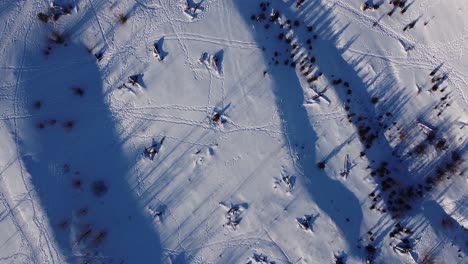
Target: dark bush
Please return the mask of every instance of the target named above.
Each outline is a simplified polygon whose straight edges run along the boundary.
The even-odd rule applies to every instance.
[[[74,128],[75,123],[73,122],[75,121],[70,120],[65,122],[64,123],[63,125],[66,130],[69,131]]]
[[[43,13],[38,13],[37,18],[38,16],[38,19],[45,23],[47,23],[49,19],[49,16]]]
[[[461,160],[461,156],[458,152],[454,151],[453,151],[451,155],[453,161],[456,162],[460,161]]]
[[[81,207],[78,211],[78,215],[82,217],[86,216],[88,213],[88,208],[84,207],[82,209]]]
[[[107,193],[108,189],[108,188],[104,181],[100,180],[96,181],[94,181],[91,186],[91,189],[94,195],[98,197],[101,197]]]
[[[129,17],[127,16],[129,15],[120,14],[119,13],[118,18],[120,24],[125,24],[127,21]]]
[[[37,100],[33,103],[33,107],[36,109],[40,109],[42,105],[42,102],[39,100]]]
[[[84,90],[80,87],[73,87],[72,90],[74,95],[81,96],[85,95],[84,94]]]
[[[76,179],[72,181],[72,186],[76,189],[80,189],[82,186],[82,181],[80,179]]]
[[[444,139],[442,139],[438,141],[435,146],[438,151],[447,149],[446,140]]]
[[[63,35],[57,32],[53,32],[53,33],[49,39],[53,42],[57,44],[63,44],[65,41],[65,39]]]
[[[324,169],[326,166],[326,164],[323,160],[322,162],[320,162],[316,165],[320,168],[318,169]]]
[[[69,219],[65,219],[61,220],[58,224],[59,228],[63,230],[67,229],[70,225],[70,223]]]
[[[376,252],[376,248],[375,247],[371,245],[367,245],[365,248],[368,253],[370,254],[374,254]]]
[[[420,144],[416,146],[414,150],[416,154],[421,155],[425,154],[427,149],[427,145],[423,142],[421,143]]]

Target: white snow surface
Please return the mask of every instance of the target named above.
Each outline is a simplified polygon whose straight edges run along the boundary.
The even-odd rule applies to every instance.
[[[193,0],[56,0],[56,10],[70,12],[43,23],[37,13],[52,14],[51,1],[26,0],[0,2],[0,263],[367,263],[438,263],[466,263],[468,211],[467,149],[468,109],[468,0],[407,0],[404,14],[399,7],[389,16],[393,6],[388,0],[269,0]],[[408,239],[410,251],[402,254],[397,248]],[[278,21],[269,21],[273,9],[279,12]],[[157,152],[153,159],[144,153],[146,148]],[[363,3],[381,5],[363,11]],[[307,218],[310,229],[299,225]],[[128,78],[134,74],[137,81],[133,85]]]

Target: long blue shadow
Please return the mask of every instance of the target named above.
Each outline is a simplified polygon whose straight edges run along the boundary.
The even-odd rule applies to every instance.
[[[291,147],[298,156],[298,164],[305,177],[306,189],[319,208],[327,214],[334,222],[345,238],[351,251],[355,246],[359,237],[362,218],[361,204],[355,195],[339,181],[332,179],[322,170],[317,167],[317,156],[315,149],[318,137],[311,124],[306,110],[303,105],[304,101],[303,91],[296,72],[289,66],[283,66],[284,56],[278,66],[273,66],[267,71],[273,80],[277,106],[281,115],[284,131],[291,143]],[[284,51],[283,41],[279,41],[276,37],[280,31],[272,26],[266,31],[263,27],[263,23],[255,24],[257,30],[251,31],[257,42],[269,52],[276,50]],[[252,23],[251,14],[258,14],[258,1],[241,0],[235,2],[241,15],[245,19],[247,24]],[[269,10],[281,1],[272,1]],[[265,62],[271,61],[265,52]],[[266,12],[268,21],[270,11]],[[278,7],[281,13],[282,8]]]
[[[20,151],[24,158],[25,170],[31,175],[34,189],[51,225],[54,236],[67,263],[157,263],[161,260],[162,252],[159,237],[153,227],[151,216],[146,216],[134,193],[130,189],[127,178],[132,165],[124,154],[116,134],[115,121],[103,95],[103,81],[93,55],[88,53],[82,45],[69,43],[65,46],[53,44],[49,55],[42,54],[40,50],[29,50],[26,54],[25,65],[35,65],[41,74],[40,78],[34,75],[36,71],[25,71],[21,78],[26,79],[34,77],[34,81],[20,85],[18,95],[23,98],[31,118],[18,120],[17,127]]]

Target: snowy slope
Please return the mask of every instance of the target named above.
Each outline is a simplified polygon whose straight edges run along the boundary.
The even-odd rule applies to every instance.
[[[286,1],[220,0],[189,1],[177,0],[60,0],[55,2],[22,0],[0,2],[0,48],[2,77],[0,84],[0,263],[367,263],[466,263],[467,231],[466,134],[468,94],[467,21],[468,2],[453,0],[440,1],[412,0],[399,7],[397,1],[335,0]]]

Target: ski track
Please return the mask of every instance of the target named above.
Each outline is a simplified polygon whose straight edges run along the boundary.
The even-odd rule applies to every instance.
[[[168,22],[177,41],[179,45],[182,49],[185,56],[185,62],[189,67],[195,76],[196,76],[196,72],[193,70],[197,67],[192,63],[188,49],[180,37],[175,25],[174,20],[168,12],[161,1],[163,0],[159,0],[159,4],[160,4]]]
[[[255,43],[251,44],[246,42],[238,41],[232,41],[233,37],[232,30],[230,26],[230,23],[226,23],[227,19],[229,19],[231,19],[227,15],[226,13],[224,16],[226,19],[222,19],[221,26],[227,34],[227,37],[224,39],[229,39],[229,41],[230,47],[234,47],[232,46],[232,42],[241,43],[240,49],[245,49],[249,48],[247,46],[249,45],[254,47],[255,48],[261,48]],[[223,74],[221,77],[221,108],[224,109],[225,105],[225,78]],[[221,2],[221,7],[223,12],[228,12],[229,8],[228,10],[224,5],[226,4],[225,2]],[[226,26],[227,24],[228,28],[226,30]],[[237,72],[235,76],[238,76]]]
[[[161,6],[156,4],[149,4],[143,3],[143,0],[136,0],[134,1],[143,7],[147,9],[154,10],[162,9],[161,8]]]
[[[108,40],[107,39],[106,34],[99,19],[98,13],[97,12],[94,6],[94,4],[92,0],[89,0],[90,6],[93,12],[100,30],[102,37],[107,47],[112,48],[113,48],[113,45],[110,45]]]
[[[180,222],[171,211],[171,209],[166,205],[167,206],[167,210],[170,216],[173,220],[175,223],[177,227],[177,244],[180,245],[180,246],[184,252],[188,251],[181,245],[181,241],[180,236],[181,238],[180,229],[181,225],[180,225],[179,221]],[[164,204],[163,201],[162,201],[156,197],[153,198],[157,200],[158,200],[160,204]]]
[[[22,69],[26,60],[26,55],[28,39],[28,35],[33,23],[29,22],[29,25],[25,33],[23,41],[23,49],[20,63],[20,67],[17,70],[17,75],[16,84],[14,90],[13,105],[14,117],[18,111],[18,93],[20,81],[21,81]],[[13,119],[14,140],[15,142],[16,156],[20,157],[19,148],[19,143],[18,132],[17,119]],[[26,181],[23,172],[22,164],[20,160],[17,161],[20,167],[20,172],[23,184],[26,191],[29,195],[30,192]],[[33,253],[33,247],[30,240],[23,231],[20,232],[24,235],[24,237],[27,242],[28,246]],[[18,222],[18,219],[15,218],[14,222],[18,230],[23,230],[21,226]],[[8,202],[6,205],[11,212],[11,215],[14,216],[14,214],[11,210],[10,204]],[[41,249],[42,254],[45,256],[45,252]],[[32,198],[30,195],[31,200],[31,204],[33,204]],[[38,261],[35,257],[35,261],[38,262]],[[35,215],[35,212],[32,213]]]
[[[38,263],[38,261],[36,257],[35,256],[33,247],[30,240],[29,241],[28,235],[24,232],[23,228],[19,222],[20,221],[16,215],[16,214],[10,205],[12,201],[8,201],[6,197],[5,197],[6,190],[1,189],[0,196],[0,200],[4,206],[8,211],[6,215],[3,217],[9,217],[16,229],[20,234],[22,243],[23,245],[23,241],[27,242],[25,243],[29,251],[33,256],[34,263]]]
[[[227,38],[225,39],[213,37],[205,35],[196,34],[190,33],[182,33],[177,36],[169,35],[165,35],[164,37],[170,40],[186,40],[198,42],[202,42],[219,45],[220,46],[233,48],[246,49],[260,49],[262,48],[255,43],[251,42],[247,42],[229,39]]]
[[[213,74],[209,66],[204,63],[204,65],[208,71],[209,73],[209,80],[208,91],[208,95],[206,107],[206,114],[208,118],[211,118],[212,113],[211,112],[211,98],[212,94],[213,78]]]
[[[50,240],[49,235],[43,223],[37,217],[36,205],[31,194],[33,190],[30,189],[28,181],[25,176],[22,161],[18,159],[18,164],[19,166],[21,179],[26,192],[26,195],[31,206],[33,221],[39,233],[39,239],[38,237],[39,248],[44,260],[50,259],[52,263],[56,263],[55,257],[58,257],[58,251]],[[26,54],[28,42],[28,36],[34,23],[32,22],[35,18],[35,14],[37,13],[37,5],[33,11],[31,16],[28,20],[29,25],[24,35],[23,46],[23,50],[21,58],[20,66],[17,70],[17,78],[14,91],[13,104],[14,116],[18,111],[18,92],[21,79],[26,58]],[[17,156],[20,156],[19,150],[20,148],[19,144],[18,129],[17,119],[13,117],[13,124],[15,147]],[[33,249],[29,238],[25,238],[28,242],[29,247]],[[40,262],[35,257],[35,262]],[[41,244],[45,241],[45,245]],[[54,255],[52,251],[56,252]]]

